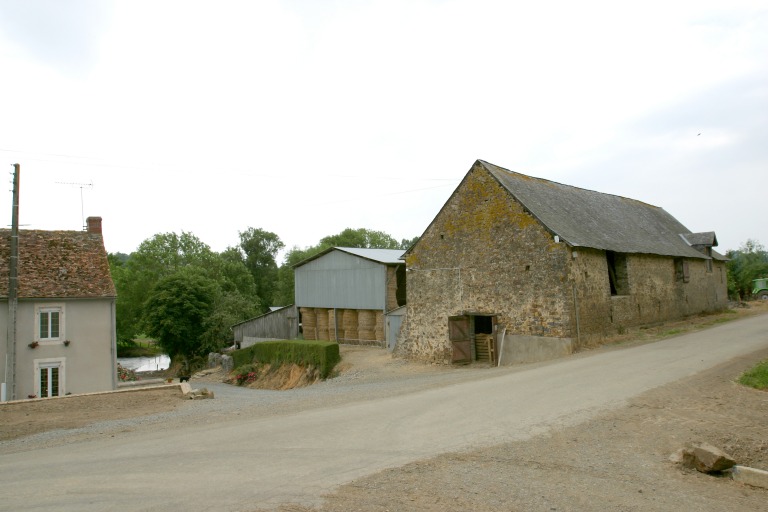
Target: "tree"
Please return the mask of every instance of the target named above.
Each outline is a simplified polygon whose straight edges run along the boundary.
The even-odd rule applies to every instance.
[[[369,230],[364,228],[355,229],[347,228],[338,234],[325,237],[319,241],[322,248],[335,247],[370,248],[393,249],[399,249],[401,244],[388,234],[380,231]]]
[[[239,249],[241,250],[245,265],[253,277],[256,287],[256,291],[262,302],[264,311],[272,303],[277,289],[278,273],[278,266],[275,259],[279,251],[284,248],[284,244],[276,234],[260,229],[250,227],[245,231],[239,233],[240,239]]]
[[[727,263],[728,283],[729,297],[736,299],[742,299],[751,295],[753,283],[751,282],[756,278],[768,276],[768,254],[762,244],[755,240],[749,239],[738,250],[728,251],[725,255],[730,259]]]
[[[116,255],[109,255],[110,266],[118,294],[117,307],[117,335],[119,343],[127,343],[141,333],[144,326],[142,319],[146,311],[145,304],[154,287],[164,278],[183,269],[196,269],[204,276],[218,284],[219,292],[211,316],[217,318],[217,323],[210,319],[206,329],[209,340],[219,342],[230,337],[229,326],[242,320],[257,315],[261,310],[262,303],[258,296],[253,277],[246,267],[242,256],[238,250],[228,250],[218,255],[191,233],[182,232],[180,236],[175,233],[158,234],[142,242],[137,251],[124,259]]]
[[[208,322],[220,293],[216,282],[204,276],[199,269],[183,268],[161,279],[152,290],[145,304],[143,323],[149,335],[155,338],[172,359],[177,356],[190,357],[201,355],[218,348],[208,339],[204,337],[209,326]]]
[[[402,239],[400,244],[400,248],[404,250],[408,250],[411,247],[416,244],[420,237],[416,236],[410,239]]]

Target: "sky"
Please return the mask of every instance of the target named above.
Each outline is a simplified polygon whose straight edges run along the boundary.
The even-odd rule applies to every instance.
[[[106,251],[129,253],[157,233],[190,232],[217,252],[238,244],[239,233],[253,227],[276,233],[287,247],[305,248],[348,227],[384,231],[399,240],[421,235],[477,158],[526,175],[640,200],[665,209],[693,232],[716,231],[720,252],[738,248],[748,239],[768,243],[768,1],[645,1],[641,2],[433,0],[332,1],[312,0],[210,1],[0,0],[0,161],[7,163],[8,191],[0,195],[0,215],[12,222],[12,164],[20,163],[20,224],[27,229],[82,229],[86,216],[102,216]]]

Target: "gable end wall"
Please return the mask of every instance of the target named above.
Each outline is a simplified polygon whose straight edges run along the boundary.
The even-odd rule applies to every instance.
[[[537,336],[552,338],[571,338],[572,301],[567,281],[569,252],[565,243],[555,243],[552,235],[483,168],[474,166],[407,257],[407,334],[398,345],[398,353],[414,359],[443,363],[451,362],[452,347],[448,337],[448,317],[466,312],[496,314],[497,323],[506,326],[508,335]]]

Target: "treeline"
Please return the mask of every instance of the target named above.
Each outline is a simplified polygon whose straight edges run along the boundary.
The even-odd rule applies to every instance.
[[[727,264],[728,280],[728,291],[730,299],[739,300],[751,298],[754,279],[768,277],[768,253],[762,244],[755,240],[749,239],[737,250],[731,250],[726,253],[728,260]]]
[[[277,265],[276,256],[286,247],[277,234],[250,227],[239,234],[239,244],[217,254],[190,232],[157,234],[141,243],[137,250],[131,254],[113,253],[108,255],[112,276],[117,289],[116,324],[118,343],[126,345],[142,333],[154,337],[171,357],[203,355],[220,348],[231,339],[230,327],[239,322],[266,312],[270,306],[284,306],[294,303],[294,265],[328,248],[336,246],[366,248],[408,249],[419,237],[398,241],[384,232],[349,228],[337,234],[324,237],[316,245],[306,248],[292,247],[286,254],[282,265]]]

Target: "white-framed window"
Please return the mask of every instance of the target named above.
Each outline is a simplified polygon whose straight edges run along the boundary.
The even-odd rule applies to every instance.
[[[37,397],[44,398],[65,395],[65,358],[47,358],[45,359],[34,359],[35,391]]]
[[[63,304],[47,304],[36,306],[36,310],[35,341],[44,342],[56,342],[65,340],[65,313]]]

